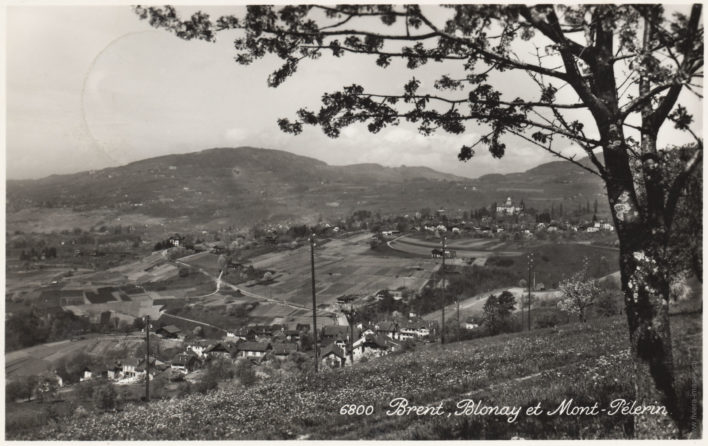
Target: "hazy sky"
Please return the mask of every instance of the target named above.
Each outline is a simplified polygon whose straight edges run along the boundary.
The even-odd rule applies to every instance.
[[[317,107],[322,94],[356,82],[379,92],[401,89],[401,79],[412,75],[431,83],[437,74],[451,71],[436,64],[411,72],[398,63],[387,70],[375,66],[373,59],[363,56],[335,59],[327,55],[319,62],[303,64],[297,74],[276,89],[266,87],[266,76],[278,66],[276,58],[267,58],[245,67],[234,62],[233,35],[219,34],[217,44],[182,40],[139,19],[128,6],[10,6],[7,10],[7,124],[6,153],[7,178],[33,178],[112,166],[164,154],[192,152],[214,147],[235,147],[244,145],[285,150],[336,164],[372,162],[390,166],[421,165],[472,178],[486,173],[521,171],[552,159],[550,155],[519,140],[509,145],[506,157],[497,161],[481,149],[470,163],[460,163],[455,159],[461,145],[473,143],[478,130],[470,125],[466,135],[459,136],[439,133],[431,137],[420,136],[412,126],[392,127],[372,136],[363,126],[348,127],[338,139],[329,139],[317,128],[307,127],[299,137],[280,132],[275,121],[281,117],[295,118],[295,111],[302,106]],[[498,78],[511,92],[524,90],[524,84],[512,78]],[[662,133],[664,142],[680,143],[682,138],[670,131]],[[207,8],[215,16],[232,12],[238,7]],[[178,10],[190,14],[194,9],[182,5]],[[701,104],[690,98],[694,111]]]

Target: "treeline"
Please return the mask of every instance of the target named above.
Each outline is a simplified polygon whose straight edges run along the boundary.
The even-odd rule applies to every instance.
[[[77,316],[70,312],[58,309],[47,312],[34,307],[29,310],[13,313],[5,322],[5,348],[7,352],[39,344],[66,339],[76,334],[92,330],[92,325],[87,318]]]

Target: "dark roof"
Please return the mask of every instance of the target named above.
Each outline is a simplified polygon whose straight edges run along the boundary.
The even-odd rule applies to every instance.
[[[176,334],[181,332],[181,330],[177,327],[173,325],[167,325],[158,330],[159,331],[164,331],[171,334]]]
[[[397,323],[392,321],[382,321],[384,322],[379,322],[376,329],[379,331],[386,331],[393,332],[397,331]]]
[[[182,354],[177,354],[171,361],[172,365],[185,366],[189,363],[191,358],[193,360],[194,356],[188,355],[189,354],[180,353]]]
[[[345,358],[345,354],[342,348],[334,344],[329,344],[323,348],[320,354],[322,358],[331,354],[343,359]]]
[[[135,367],[139,365],[139,359],[129,358],[128,359],[124,359],[120,361],[121,365],[124,366],[126,365]]]
[[[238,351],[259,351],[264,352],[271,348],[272,348],[271,344],[267,342],[255,342],[247,341],[238,345]]]
[[[293,352],[297,351],[297,344],[291,343],[273,343],[272,345],[274,354],[279,355],[287,355]]]
[[[216,352],[225,352],[230,353],[230,351],[229,346],[224,343],[218,342],[215,344],[211,345],[205,349],[205,353]]]
[[[347,336],[349,329],[347,326],[340,325],[342,326],[336,325],[338,326],[329,325],[331,326],[324,326],[322,329],[322,336],[331,336],[333,337],[341,334]]]
[[[408,329],[417,330],[421,329],[426,328],[428,327],[426,323],[423,321],[410,321],[412,322],[407,322],[402,324],[400,327],[402,329]]]
[[[364,345],[368,347],[375,347],[384,348],[384,349],[388,347],[387,343],[387,339],[381,336],[376,335],[372,335],[368,334],[370,335],[366,335]]]

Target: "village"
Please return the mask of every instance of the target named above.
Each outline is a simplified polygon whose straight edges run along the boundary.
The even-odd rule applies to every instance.
[[[204,236],[174,233],[155,243],[152,253],[135,263],[124,263],[100,273],[59,274],[37,296],[39,306],[50,309],[56,305],[76,320],[67,352],[99,335],[131,338],[131,348],[91,357],[66,354],[62,359],[85,364],[80,368],[53,369],[57,361],[9,356],[8,382],[18,388],[32,384],[33,388],[20,399],[44,398],[43,393],[69,390],[75,385],[107,383],[126,388],[139,388],[145,381],[175,386],[180,383],[200,384],[215,365],[243,368],[244,360],[256,371],[274,366],[298,374],[305,363],[323,369],[347,368],[387,355],[413,350],[416,344],[437,343],[441,336],[439,316],[429,312],[439,308],[437,292],[451,284],[442,282],[442,257],[447,263],[446,271],[454,282],[463,268],[507,265],[526,250],[523,246],[544,246],[583,233],[587,244],[596,233],[611,233],[612,227],[592,213],[592,221],[583,219],[591,205],[564,216],[562,206],[539,212],[509,197],[502,203],[462,212],[420,210],[411,216],[382,217],[359,211],[347,220],[323,222],[312,228],[282,225],[262,228],[251,236],[220,233],[213,242]],[[451,325],[460,324],[447,336],[481,337],[481,297],[463,298],[452,293],[447,303],[463,301],[462,319],[450,309]],[[316,234],[320,251],[317,258],[326,259],[317,294],[317,333],[313,336],[309,280],[303,281],[312,266],[307,262],[308,234]],[[367,282],[340,283],[339,272],[373,262],[372,254],[381,252],[383,263],[373,267]],[[533,291],[545,297],[547,287],[534,274]],[[48,258],[28,258],[23,250],[20,261],[28,265]],[[148,343],[146,330],[150,331],[150,355],[141,343]],[[613,236],[597,239],[610,247]],[[24,376],[23,368],[37,372],[33,377]],[[80,255],[65,248],[64,257]],[[517,285],[513,281],[505,281],[507,288]],[[265,380],[269,373],[256,373]],[[144,321],[151,319],[149,330]]]

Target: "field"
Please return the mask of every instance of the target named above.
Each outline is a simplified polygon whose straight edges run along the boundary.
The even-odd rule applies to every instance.
[[[493,255],[500,256],[519,256],[523,254],[518,250],[502,250],[501,248],[507,244],[500,243],[498,239],[478,238],[467,237],[459,238],[453,238],[449,237],[445,246],[449,249],[456,250],[456,258],[486,258]],[[393,249],[423,257],[430,257],[432,249],[441,247],[441,243],[439,239],[433,238],[427,239],[419,235],[413,236],[404,236],[391,241],[388,245]]]
[[[318,247],[315,252],[317,302],[323,305],[333,304],[337,297],[348,294],[368,295],[382,289],[395,289],[402,287],[418,290],[426,283],[437,264],[430,259],[409,259],[396,256],[383,256],[372,254],[369,244],[370,234],[365,233],[330,241]],[[254,268],[273,272],[273,281],[267,284],[255,282],[238,285],[244,291],[268,298],[304,306],[311,306],[310,251],[309,245],[292,250],[269,253],[249,259]],[[217,275],[216,255],[200,253],[179,260],[213,275]],[[229,275],[223,280],[230,281]],[[279,314],[280,318],[286,314]]]
[[[449,238],[446,246],[456,251],[457,258],[475,258],[474,265],[504,268],[509,271],[509,286],[517,285],[520,279],[528,279],[528,265],[527,254],[531,251],[534,255],[534,265],[533,272],[536,283],[544,283],[546,288],[556,287],[559,282],[581,269],[583,263],[583,259],[587,257],[590,263],[590,276],[601,277],[614,271],[618,262],[618,249],[584,243],[569,243],[537,242],[523,244],[511,241],[501,242],[497,239],[469,238]],[[401,237],[390,243],[391,248],[411,254],[430,257],[432,248],[440,248],[440,241],[433,238],[429,240],[419,235]]]
[[[418,346],[414,352],[392,355],[351,368],[322,372],[317,378],[309,375],[265,382],[252,388],[226,388],[205,395],[191,395],[181,399],[129,406],[119,413],[95,414],[50,425],[20,439],[87,440],[159,440],[332,439],[419,440],[442,439],[554,439],[631,438],[630,416],[603,412],[598,415],[561,416],[526,416],[525,409],[540,404],[544,411],[556,409],[567,397],[579,405],[591,405],[596,402],[604,409],[616,398],[633,399],[631,367],[625,318],[619,316],[583,324],[568,324],[556,328],[499,336],[454,344]],[[701,350],[693,347],[700,343],[701,316],[696,313],[672,316],[672,327],[679,392],[689,417],[702,418],[702,389],[700,377]],[[465,398],[481,401],[488,406],[517,406],[524,409],[512,421],[505,415],[478,415],[450,416],[458,410],[457,403]],[[406,398],[412,405],[441,407],[445,416],[387,415],[393,398]],[[341,408],[349,403],[373,407],[371,415],[340,415]],[[691,438],[700,438],[700,426]]]
[[[73,341],[68,340],[34,346],[29,348],[5,353],[5,368],[6,378],[12,378],[37,374],[51,370],[54,364],[61,359],[69,357],[81,352],[101,356],[110,351],[120,351],[125,348],[132,349],[144,343],[144,339],[140,336],[110,335],[87,335],[85,339]]]

